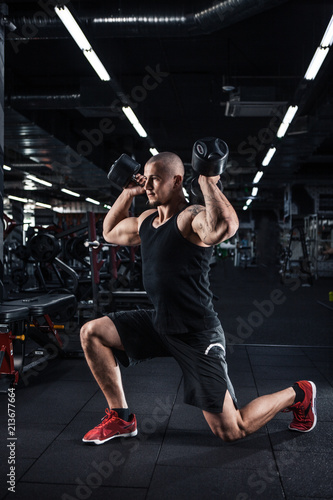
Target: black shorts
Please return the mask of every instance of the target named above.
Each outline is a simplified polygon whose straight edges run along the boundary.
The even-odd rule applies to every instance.
[[[177,361],[182,370],[184,378],[184,402],[212,413],[221,413],[226,390],[230,393],[236,408],[237,402],[234,390],[227,371],[225,339],[223,329],[219,326],[213,330],[193,333],[163,335],[158,333],[154,328],[152,320],[152,310],[139,310],[115,312],[108,315],[116,327],[124,347],[125,351],[114,349],[114,353],[120,363],[126,367],[152,358],[171,356]]]

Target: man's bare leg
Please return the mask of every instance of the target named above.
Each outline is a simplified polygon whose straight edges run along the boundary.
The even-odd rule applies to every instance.
[[[123,350],[121,341],[115,326],[109,317],[106,316],[101,318],[91,321],[83,325],[80,332],[81,344],[88,364],[94,377],[105,396],[110,409],[115,408],[128,408],[123,388],[120,370],[117,362],[113,354],[111,347]]]
[[[291,387],[286,389],[272,394],[262,396],[255,399],[241,409],[237,410],[228,391],[226,393],[222,413],[214,413],[203,411],[204,416],[214,434],[226,441],[233,441],[244,437],[256,431],[262,427],[268,422],[280,411],[293,404],[295,397],[295,390]]]

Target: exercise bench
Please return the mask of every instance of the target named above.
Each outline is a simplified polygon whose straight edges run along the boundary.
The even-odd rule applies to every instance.
[[[0,373],[1,377],[11,375],[13,385],[17,384],[19,376],[19,371],[14,365],[14,357],[12,339],[19,339],[25,343],[28,337],[33,340],[42,347],[55,346],[59,353],[63,351],[63,343],[58,332],[59,326],[55,324],[51,317],[64,316],[68,319],[74,315],[76,311],[77,305],[76,297],[71,294],[55,294],[54,293],[5,301],[0,305],[1,336],[4,335],[1,340],[2,360],[0,367]],[[14,334],[13,325],[20,323],[19,335]],[[22,350],[22,371],[31,367],[23,367],[24,361],[24,347]]]

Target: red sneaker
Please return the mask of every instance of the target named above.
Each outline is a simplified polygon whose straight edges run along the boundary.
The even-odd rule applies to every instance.
[[[317,421],[316,402],[316,387],[314,383],[310,381],[303,380],[297,382],[300,388],[304,391],[305,395],[304,400],[288,407],[285,411],[293,411],[294,417],[292,421],[289,425],[289,429],[292,430],[302,432],[308,432],[312,430],[316,425]]]
[[[96,445],[102,444],[114,438],[121,437],[131,437],[136,436],[138,432],[137,427],[137,423],[135,415],[131,414],[128,422],[125,421],[118,417],[117,411],[106,409],[106,414],[103,418],[100,424],[99,424],[85,435],[82,440],[84,442],[98,444]]]

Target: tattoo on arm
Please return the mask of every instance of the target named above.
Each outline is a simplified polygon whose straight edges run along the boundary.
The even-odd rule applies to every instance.
[[[190,212],[193,216],[194,217],[204,210],[206,209],[203,206],[199,205],[193,205],[189,207],[189,210]]]

